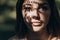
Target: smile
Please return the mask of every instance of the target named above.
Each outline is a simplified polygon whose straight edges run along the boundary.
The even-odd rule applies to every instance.
[[[31,22],[33,26],[41,26],[42,24],[43,23],[39,20],[32,19]]]
[[[43,24],[40,22],[32,22],[32,25],[35,26],[41,26]]]

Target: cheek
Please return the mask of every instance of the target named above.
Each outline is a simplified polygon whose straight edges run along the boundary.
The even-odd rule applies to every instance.
[[[46,12],[38,14],[40,15],[40,19],[44,22],[48,22],[49,21],[50,13],[51,12]]]
[[[23,10],[22,13],[23,17],[29,16],[30,14],[30,12],[25,12],[25,10]]]
[[[22,10],[22,15],[24,18],[26,13],[25,10]]]
[[[47,20],[48,22],[50,17],[51,12],[49,11],[47,11],[45,15]]]
[[[27,14],[23,9],[22,14],[22,15],[24,19],[24,21],[29,23],[30,18],[26,16],[28,15]]]

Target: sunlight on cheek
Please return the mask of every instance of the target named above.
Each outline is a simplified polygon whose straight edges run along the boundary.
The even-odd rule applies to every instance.
[[[23,17],[25,17],[25,13],[23,9],[22,12]]]
[[[29,22],[28,18],[27,20],[26,18],[26,22]]]

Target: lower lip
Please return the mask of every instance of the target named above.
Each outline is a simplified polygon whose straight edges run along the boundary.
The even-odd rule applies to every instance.
[[[43,24],[39,22],[34,23],[36,22],[32,23],[32,25],[37,26],[41,26]]]

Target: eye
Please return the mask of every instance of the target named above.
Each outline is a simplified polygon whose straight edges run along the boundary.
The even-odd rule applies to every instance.
[[[42,10],[46,11],[46,10],[50,9],[46,6],[42,6],[42,8],[41,6]]]
[[[29,7],[25,7],[25,9],[24,7],[25,11],[30,11],[32,9]]]
[[[46,11],[50,8],[46,5],[41,5],[37,8],[40,9],[44,10],[42,11]]]

